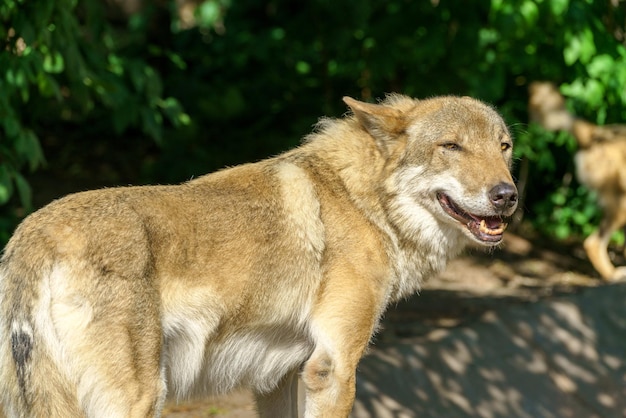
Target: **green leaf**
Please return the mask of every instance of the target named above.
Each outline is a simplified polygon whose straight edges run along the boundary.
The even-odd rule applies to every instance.
[[[166,99],[158,102],[159,107],[163,110],[164,113],[174,126],[187,125],[191,122],[190,117],[184,112],[182,107],[178,100],[172,97],[169,97]]]
[[[304,75],[310,73],[311,69],[311,68],[310,64],[304,61],[298,61],[296,64],[296,71],[300,74]]]
[[[561,89],[562,93],[566,96],[577,98],[583,97],[585,93],[585,87],[581,79],[575,79],[572,83],[568,84],[562,84]]]
[[[43,97],[54,97],[58,100],[62,100],[60,88],[56,80],[51,76],[43,72],[39,72],[36,77],[37,81],[37,86],[40,93]]]
[[[19,134],[21,127],[20,122],[17,118],[9,116],[2,121],[3,123],[5,132],[7,137],[11,138],[15,137]]]
[[[180,54],[169,52],[167,52],[166,55],[173,64],[180,70],[186,70],[187,68],[187,64],[184,60]]]
[[[53,53],[45,54],[43,64],[43,68],[45,72],[53,74],[57,74],[63,72],[64,68],[65,68],[63,56],[58,52]]]
[[[11,85],[21,88],[26,86],[27,79],[24,71],[21,67],[17,69],[7,69],[5,77],[6,81]]]
[[[593,33],[589,27],[585,27],[581,35],[581,48],[580,61],[584,64],[588,63],[595,56],[596,52],[596,47]]]
[[[280,27],[276,27],[271,30],[271,38],[276,41],[281,41],[285,38],[286,34],[285,30],[284,29]]]
[[[604,103],[605,93],[605,88],[603,84],[599,81],[594,79],[590,79],[586,84],[585,95],[585,100],[590,107],[594,108],[598,108]]]
[[[491,3],[491,10],[495,12],[500,12],[504,4],[504,0],[492,0]]]
[[[9,170],[8,165],[0,163],[0,205],[5,204],[10,198],[13,192],[13,187]]]
[[[20,201],[23,207],[28,211],[32,210],[32,191],[30,186],[27,181],[19,172],[15,172],[14,177],[15,183]]]
[[[583,225],[589,222],[589,218],[582,212],[577,211],[573,213],[572,218],[573,222],[578,225]]]
[[[611,70],[614,65],[615,61],[610,55],[606,54],[601,54],[594,57],[587,67],[587,70],[590,75],[595,78],[599,78],[605,73]]]
[[[196,18],[197,22],[199,26],[207,28],[212,27],[218,22],[222,15],[220,6],[218,1],[212,0],[204,0],[196,9],[194,14]]]
[[[566,196],[561,193],[554,193],[552,196],[552,201],[555,206],[561,206],[565,204],[566,202]]]
[[[563,16],[568,9],[569,7],[569,0],[548,0],[548,4],[551,10],[554,15],[559,17]]]
[[[153,68],[146,65],[143,69],[143,73],[145,78],[145,94],[149,102],[153,102],[161,96],[162,92],[162,86],[160,78]]]
[[[519,9],[519,11],[524,18],[528,26],[532,26],[535,25],[539,15],[539,10],[535,2],[531,0],[527,0],[522,3]]]
[[[33,171],[44,162],[43,152],[37,137],[32,130],[24,130],[16,137],[15,150],[22,159],[28,162],[30,170]]]
[[[144,108],[140,110],[143,131],[155,140],[159,145],[162,141],[162,117],[160,113],[155,110],[148,108]]]
[[[555,227],[554,231],[555,235],[557,238],[562,240],[567,238],[571,234],[571,230],[569,226],[566,224],[560,224]]]
[[[118,56],[114,54],[109,54],[108,59],[108,67],[109,71],[119,76],[123,74],[124,72],[124,60]]]
[[[567,44],[563,51],[565,63],[569,66],[573,65],[577,60],[584,64],[588,63],[596,53],[596,50],[593,33],[590,28],[586,27],[581,30],[580,32],[574,33],[567,31],[565,36]]]

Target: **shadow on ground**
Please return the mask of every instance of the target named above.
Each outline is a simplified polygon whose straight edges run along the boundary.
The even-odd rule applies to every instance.
[[[375,342],[375,346],[360,365],[357,387],[357,402],[352,415],[357,418],[439,417],[443,418],[466,417],[560,417],[626,417],[626,283],[605,284],[597,279],[577,248],[567,248],[568,254],[532,247],[526,240],[512,236],[502,253],[492,255],[478,254],[458,260],[440,277],[427,284],[420,295],[400,304],[390,312],[384,322],[385,328]]]
[[[578,294],[501,310],[488,310],[475,321],[450,328],[435,328],[425,333],[419,327],[417,336],[409,336],[404,328],[400,337],[392,337],[387,341],[380,341],[360,365],[357,394],[358,400],[354,412],[354,417],[529,417],[626,417],[626,283],[586,289]]]

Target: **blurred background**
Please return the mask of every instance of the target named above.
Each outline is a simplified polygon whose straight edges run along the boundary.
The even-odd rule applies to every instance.
[[[345,95],[374,102],[393,90],[420,98],[443,94],[470,95],[494,104],[503,114],[516,139],[515,175],[523,195],[523,205],[514,225],[519,233],[564,241],[580,241],[598,223],[599,213],[593,197],[575,180],[573,156],[577,146],[570,135],[549,133],[527,121],[528,84],[536,79],[554,81],[568,99],[568,106],[579,116],[598,124],[626,122],[626,2],[619,0],[480,0],[299,1],[271,0],[1,0],[0,11],[0,245],[4,245],[20,218],[53,199],[73,191],[112,185],[180,182],[225,166],[265,158],[297,145],[321,115],[340,117],[347,109],[340,99]],[[623,235],[615,234],[614,244],[623,244]]]

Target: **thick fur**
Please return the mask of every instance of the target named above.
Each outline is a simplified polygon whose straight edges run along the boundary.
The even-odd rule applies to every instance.
[[[74,194],[54,202],[24,219],[5,249],[0,266],[0,399],[9,417],[159,417],[166,395],[177,399],[220,394],[242,387],[254,391],[261,417],[346,417],[351,410],[355,392],[355,369],[387,305],[418,290],[423,280],[438,272],[469,243],[492,247],[500,242],[503,229],[501,218],[514,212],[517,197],[510,173],[512,140],[502,119],[493,108],[471,98],[441,97],[421,101],[394,94],[377,106],[345,98],[353,113],[341,119],[324,119],[300,147],[271,159],[227,169],[175,186],[122,187]],[[297,405],[299,380],[304,394],[304,405]]]
[[[604,216],[598,229],[585,239],[584,246],[587,256],[594,267],[605,280],[616,280],[626,278],[626,268],[614,266],[609,257],[607,249],[611,236],[626,224],[626,125],[611,125],[599,126],[577,118],[566,109],[564,99],[554,84],[547,82],[535,82],[530,85],[529,107],[531,120],[539,123],[547,129],[553,131],[561,130],[569,132],[576,138],[579,148],[575,157],[577,176],[580,182],[595,193],[604,212]]]

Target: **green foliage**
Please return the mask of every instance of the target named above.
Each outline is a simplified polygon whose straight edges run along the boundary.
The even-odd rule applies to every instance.
[[[564,239],[581,234],[586,235],[590,234],[596,227],[595,226],[599,220],[595,199],[585,188],[581,186],[574,188],[564,186],[551,192],[547,198],[536,205],[537,215],[535,222],[540,225],[542,230],[559,239]]]
[[[539,230],[557,239],[565,239],[575,236],[586,236],[595,229],[600,215],[595,199],[585,188],[579,185],[574,177],[574,163],[572,157],[577,148],[576,142],[572,136],[563,132],[556,133],[548,132],[536,124],[530,124],[526,130],[517,134],[515,151],[518,158],[525,158],[529,160],[532,167],[532,173],[528,176],[529,187],[527,198],[531,203],[532,213],[532,220]],[[559,172],[562,176],[558,177]]]
[[[563,94],[570,99],[569,104],[576,115],[599,124],[626,122],[626,49],[623,42],[625,12],[622,4],[577,0],[544,1],[530,0],[502,1],[492,1],[491,16],[493,26],[489,46],[499,58],[496,66],[511,68],[510,74],[519,84],[526,84],[526,80],[543,79],[559,83]],[[587,236],[596,227],[601,212],[596,202],[586,189],[578,184],[574,176],[573,157],[576,151],[575,140],[565,133],[554,134],[543,131],[540,127],[532,125],[517,134],[516,155],[531,162],[527,200],[528,216],[541,231],[559,239]],[[524,121],[525,116],[515,99],[502,106],[512,117]],[[524,51],[522,58],[506,51]]]
[[[31,209],[31,191],[23,172],[37,170],[45,161],[39,137],[54,128],[94,124],[104,134],[120,135],[130,128],[137,128],[157,142],[163,137],[164,117],[174,126],[187,124],[188,118],[176,98],[164,97],[160,73],[143,58],[134,56],[128,45],[128,38],[142,35],[139,29],[120,32],[102,17],[104,13],[102,2],[66,0],[32,2],[21,0],[5,0],[0,7],[0,36],[2,40],[0,92],[0,205],[8,203],[17,190],[21,211]],[[3,220],[19,215],[8,213]]]
[[[557,81],[578,115],[601,124],[626,121],[625,11],[622,2],[581,0],[506,0],[478,1],[456,0],[411,1],[401,0],[352,2],[321,0],[302,2],[290,0],[219,0],[143,2],[144,8],[130,12],[113,6],[126,2],[91,0],[5,0],[0,7],[0,39],[5,40],[0,58],[0,205],[0,231],[8,231],[15,220],[29,209],[30,192],[25,173],[43,166],[45,152],[51,168],[68,175],[103,178],[97,168],[103,159],[112,162],[106,173],[127,172],[133,175],[112,177],[109,182],[177,182],[226,165],[263,158],[297,144],[321,115],[339,115],[347,110],[341,101],[343,94],[371,101],[393,90],[420,97],[444,94],[468,94],[493,103],[504,113],[517,137],[516,155],[530,164],[526,202],[527,218],[543,231],[558,237],[587,234],[599,217],[597,205],[573,178],[575,142],[565,134],[548,134],[535,125],[528,126],[526,86],[533,80]]]

